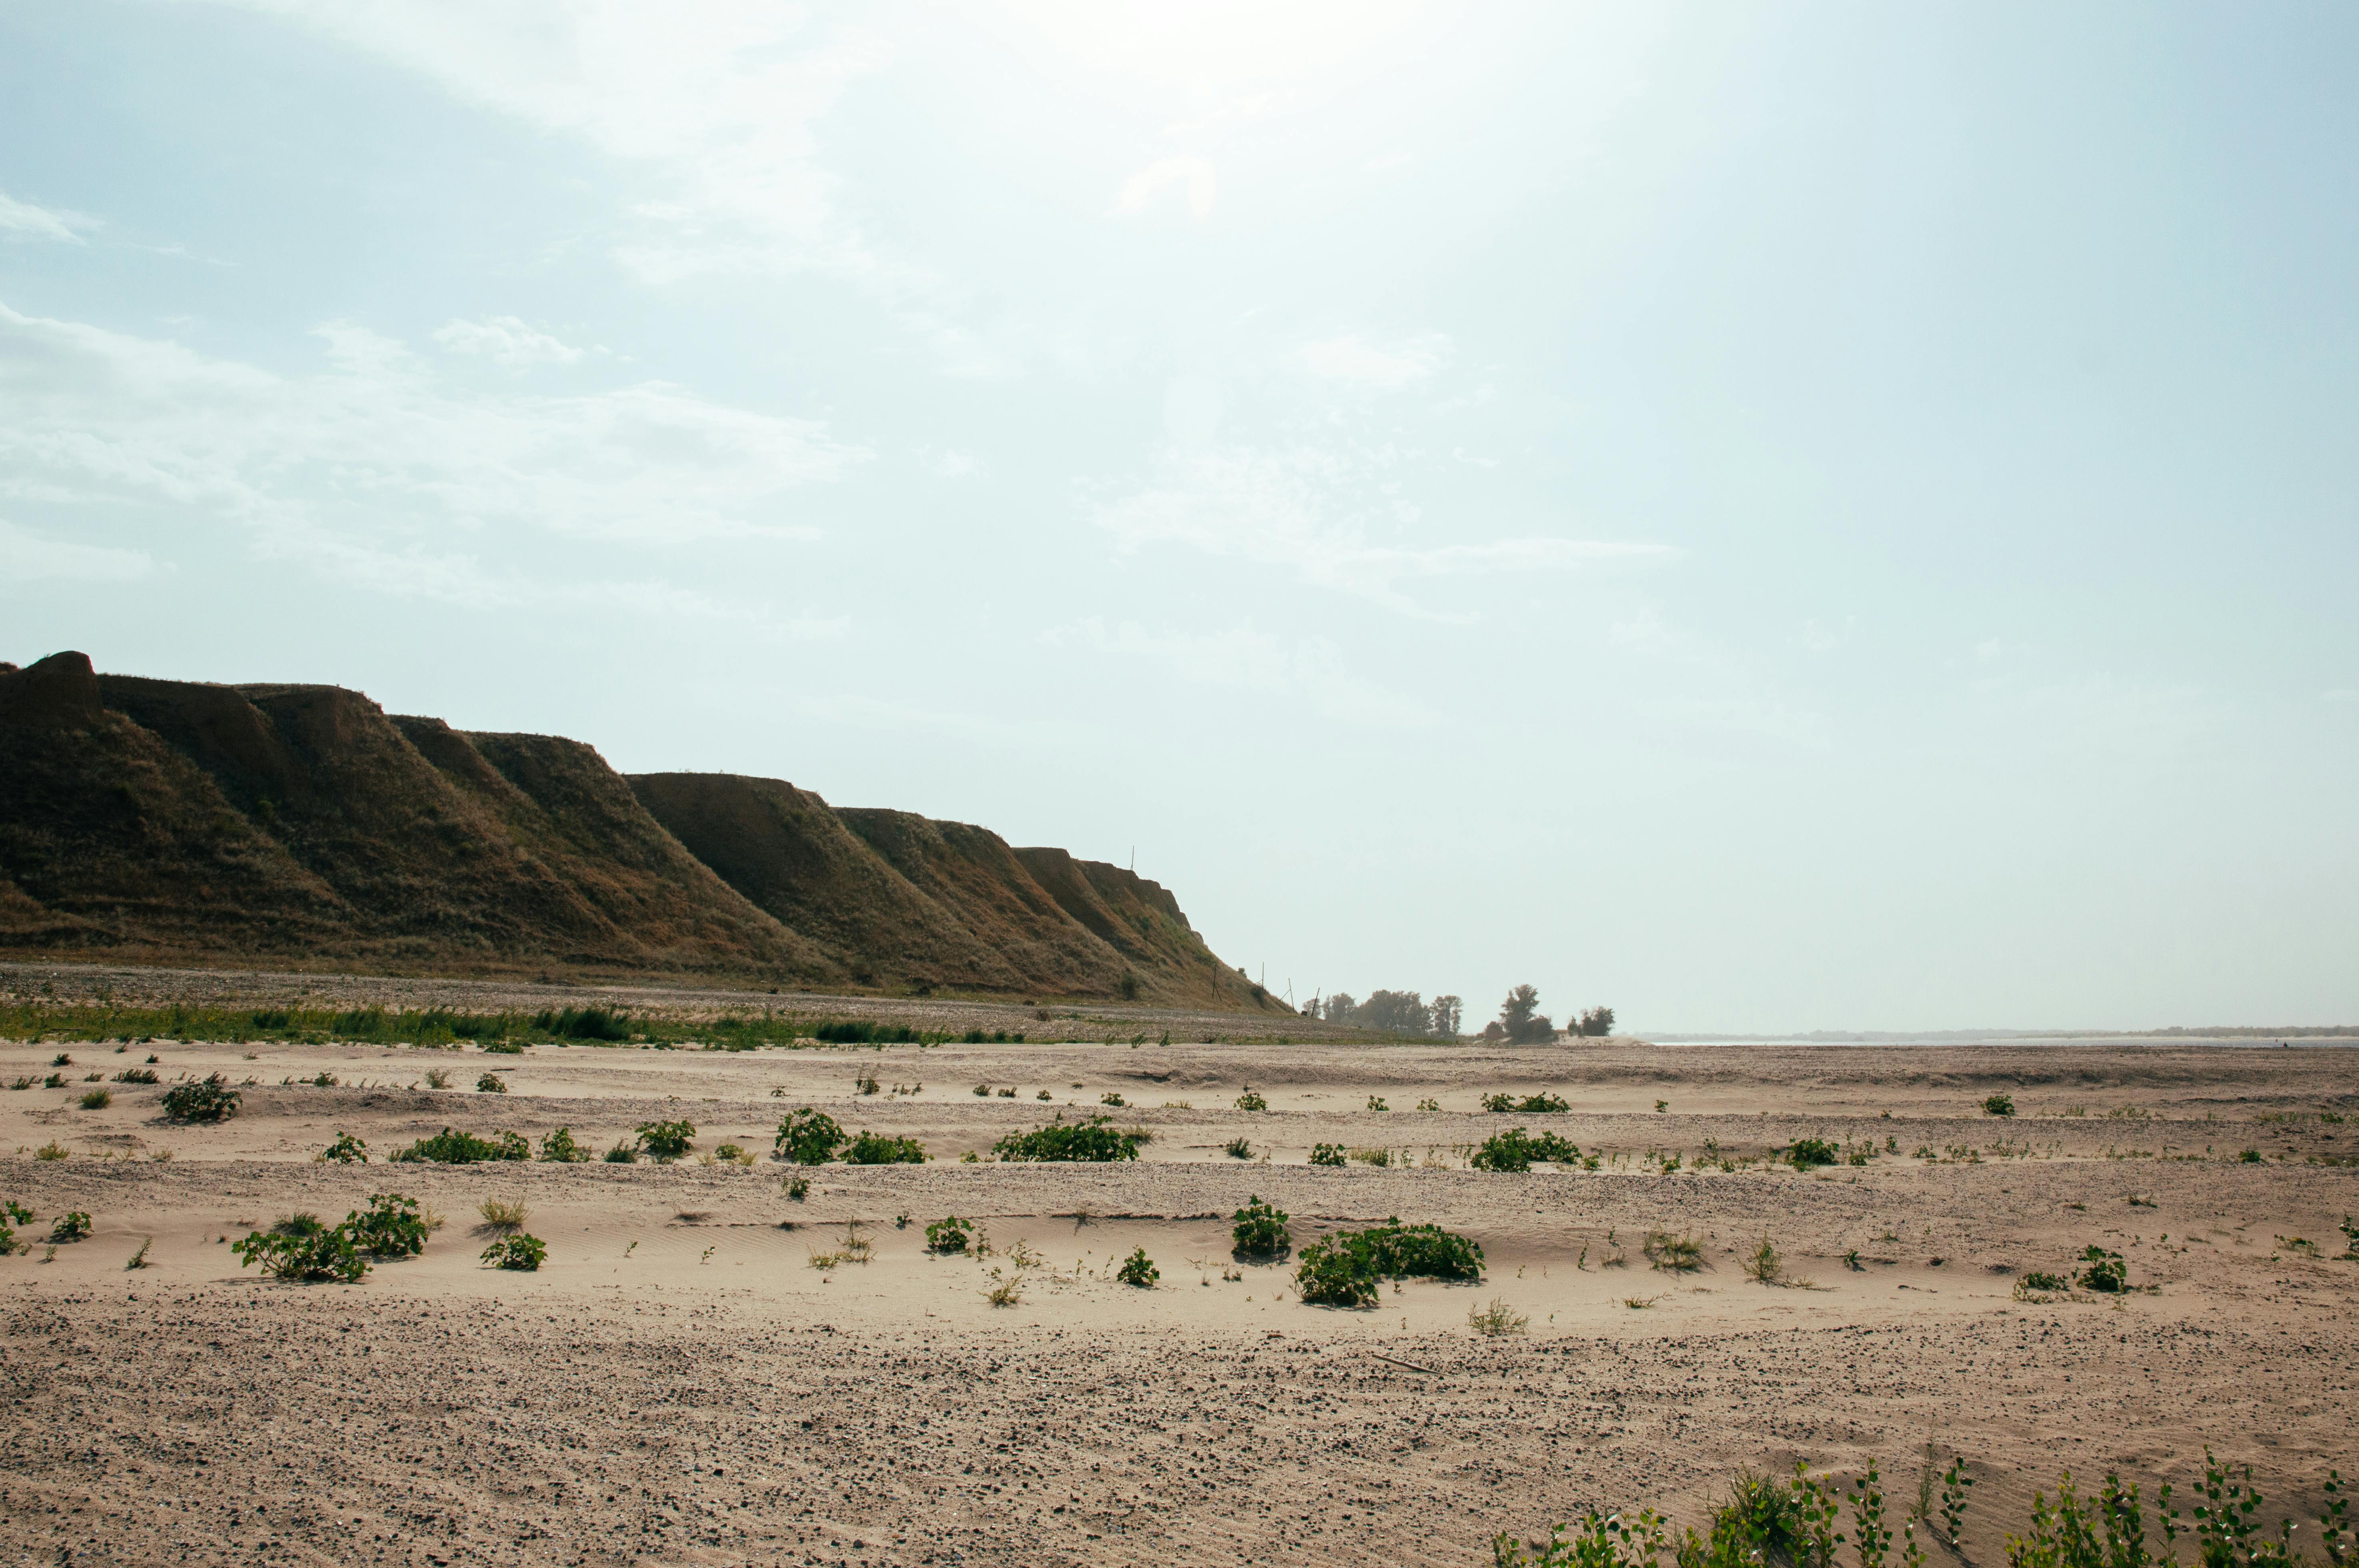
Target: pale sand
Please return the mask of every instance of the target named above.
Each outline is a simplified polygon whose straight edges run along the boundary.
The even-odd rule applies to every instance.
[[[34,1207],[33,1250],[0,1262],[8,1425],[0,1478],[0,1561],[35,1563],[1486,1563],[1494,1531],[1538,1532],[1589,1506],[1655,1505],[1690,1523],[1735,1468],[1882,1464],[1892,1493],[1910,1493],[1926,1437],[1974,1461],[1970,1560],[2003,1562],[2001,1532],[2060,1468],[2189,1482],[2205,1444],[2256,1468],[2271,1514],[2314,1506],[2327,1464],[2354,1472],[2354,1264],[2287,1251],[2279,1236],[2343,1249],[2337,1220],[2359,1210],[2359,1169],[2304,1162],[2359,1150],[2321,1110],[2359,1111],[2359,1055],[2338,1049],[1658,1049],[1623,1041],[1604,1046],[977,1046],[723,1054],[541,1048],[521,1057],[342,1047],[157,1046],[163,1070],[262,1079],[221,1128],[167,1125],[148,1087],[86,1113],[61,1089],[10,1093],[0,1193]],[[639,1121],[678,1116],[766,1154],[778,1115],[810,1102],[845,1123],[922,1139],[936,1164],[820,1170],[806,1203],[785,1197],[778,1165],[326,1166],[309,1158],[342,1130],[383,1153],[444,1125],[539,1134],[562,1122],[601,1151]],[[1292,1211],[1298,1247],[1326,1229],[1398,1215],[1469,1233],[1488,1254],[1482,1287],[1407,1283],[1364,1314],[1301,1305],[1286,1268],[1229,1265],[1226,1216],[1253,1193]],[[299,1208],[331,1218],[391,1188],[449,1217],[424,1253],[347,1287],[261,1282],[217,1239]],[[1158,1138],[1136,1166],[962,1165],[956,1155],[1048,1119],[1041,1087],[1071,1117],[1114,1089]],[[1442,1151],[1518,1123],[1625,1157],[1599,1173],[1309,1167],[1313,1141]],[[1803,1134],[1899,1146],[1864,1168],[1654,1173],[1636,1165],[1649,1148],[1755,1154]],[[2060,1269],[2091,1240],[2121,1249],[2143,1294],[2023,1305],[2006,1270]],[[550,1259],[537,1275],[482,1270],[473,1209],[486,1195],[523,1199]],[[950,1212],[978,1219],[1002,1253],[983,1263],[926,1257],[919,1227]],[[1705,1238],[1709,1268],[1683,1278],[1649,1270],[1636,1244],[1653,1227]],[[1546,1087],[1574,1102],[1566,1116],[1484,1115],[1482,1092]],[[981,1294],[1019,1239],[1047,1260],[1004,1310]],[[1759,1286],[1737,1264],[1766,1233],[1811,1288]],[[874,1261],[813,1271],[848,1217],[868,1222]],[[1466,1314],[1497,1298],[1530,1317],[1526,1336],[1478,1339]],[[87,1209],[96,1233],[40,1261],[51,1216]],[[77,1045],[74,1076],[138,1064],[147,1048]],[[1160,1266],[1159,1287],[1134,1291],[1106,1274],[1135,1246]],[[279,1087],[325,1068],[352,1085],[409,1086],[440,1065],[457,1088]],[[51,1046],[0,1046],[0,1076],[47,1072]],[[1981,1163],[1912,1161],[1918,1146],[1976,1148]],[[506,1070],[508,1096],[464,1092],[486,1065]],[[2001,1122],[1975,1108],[2003,1087],[2023,1114]],[[855,1096],[858,1071],[923,1092]],[[1226,1108],[1247,1082],[1270,1097],[1265,1115]],[[1230,1160],[1220,1145],[1242,1134],[1272,1162]],[[36,1162],[29,1151],[55,1137],[77,1156]],[[1630,1263],[1602,1268],[1614,1232]]]

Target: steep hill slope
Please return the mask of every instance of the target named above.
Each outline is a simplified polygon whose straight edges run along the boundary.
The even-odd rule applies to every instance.
[[[1210,952],[1167,891],[1125,871],[1052,849],[1013,849],[987,829],[884,810],[842,811],[785,782],[720,774],[618,775],[591,746],[557,737],[458,732],[438,719],[388,715],[361,694],[324,686],[192,684],[97,674],[82,654],[58,654],[24,671],[0,664],[0,954],[286,961],[473,973],[701,974],[773,985],[1139,1000],[1281,1011]]]

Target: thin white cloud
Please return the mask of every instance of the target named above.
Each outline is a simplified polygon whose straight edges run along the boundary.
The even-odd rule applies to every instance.
[[[80,213],[46,209],[11,198],[0,191],[0,238],[82,243],[79,230],[97,227],[96,221]]]
[[[1271,699],[1304,703],[1327,719],[1373,727],[1431,721],[1436,716],[1425,705],[1351,675],[1339,646],[1324,637],[1287,638],[1246,626],[1212,633],[1155,632],[1127,621],[1109,628],[1100,618],[1092,617],[1044,633],[1041,639],[1054,646],[1084,648],[1098,654],[1141,658],[1160,665],[1176,676],[1191,683],[1254,693]]]
[[[583,351],[533,328],[515,316],[497,316],[479,321],[454,319],[431,334],[435,341],[450,351],[484,357],[506,367],[522,369],[543,364],[572,364],[583,359]]]
[[[99,581],[128,581],[152,576],[158,568],[148,552],[97,546],[53,538],[0,521],[0,584],[19,584],[60,580]]]
[[[1354,334],[1304,344],[1296,356],[1303,368],[1315,376],[1390,391],[1407,386],[1430,375],[1447,359],[1451,348],[1451,341],[1441,334],[1427,334],[1387,345],[1372,343]]]
[[[1132,215],[1147,211],[1158,191],[1167,186],[1176,186],[1184,191],[1186,202],[1191,216],[1201,221],[1210,216],[1217,201],[1218,188],[1213,166],[1201,157],[1186,156],[1159,158],[1126,179],[1115,200],[1115,211]]]
[[[491,531],[533,531],[647,546],[722,537],[813,537],[819,532],[798,515],[797,492],[843,475],[867,458],[814,422],[722,406],[660,382],[563,397],[485,394],[451,385],[403,344],[348,322],[320,327],[326,367],[312,374],[283,375],[88,324],[28,317],[0,304],[0,498],[48,505],[114,510],[159,503],[244,525],[256,550],[391,591],[483,606],[541,602],[564,590],[507,581],[480,567],[471,543]],[[643,597],[662,586],[636,584],[626,591]]]
[[[1398,493],[1393,454],[1298,447],[1277,450],[1234,448],[1193,452],[1168,449],[1153,484],[1093,508],[1093,521],[1131,550],[1151,543],[1177,543],[1211,554],[1292,569],[1312,583],[1417,615],[1433,614],[1400,590],[1403,583],[1455,576],[1571,570],[1610,564],[1656,564],[1676,559],[1680,552],[1661,545],[1528,536],[1463,545],[1420,547],[1371,544],[1368,535],[1371,517],[1406,527],[1419,515]]]

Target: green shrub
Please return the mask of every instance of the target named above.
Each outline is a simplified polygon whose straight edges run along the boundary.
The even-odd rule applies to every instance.
[[[365,1142],[340,1130],[335,1139],[319,1156],[320,1161],[343,1163],[368,1163]]]
[[[43,1078],[41,1087],[54,1088],[66,1087],[68,1081],[63,1074],[53,1072]]]
[[[1106,1107],[1119,1108],[1125,1108],[1126,1103],[1123,1095],[1118,1092],[1110,1090],[1102,1094],[1100,1103]]]
[[[820,1023],[811,1030],[811,1037],[823,1043],[839,1044],[924,1044],[919,1033],[908,1026],[881,1024],[862,1021],[841,1021]]]
[[[639,1157],[636,1148],[626,1141],[618,1140],[617,1143],[608,1150],[603,1157],[603,1162],[617,1163],[636,1163]]]
[[[368,1209],[349,1214],[346,1221],[357,1247],[380,1259],[413,1255],[421,1252],[432,1227],[421,1215],[417,1200],[399,1194],[372,1194]]]
[[[1702,1244],[1690,1235],[1658,1230],[1647,1233],[1642,1244],[1642,1252],[1655,1269],[1677,1272],[1691,1271],[1702,1267]],[[1765,1236],[1762,1245],[1770,1256],[1765,1259],[1758,1251],[1755,1254],[1754,1266],[1772,1268],[1770,1276],[1755,1273],[1753,1277],[1774,1282],[1774,1276],[1782,1271],[1773,1248],[1769,1248]]]
[[[1840,1153],[1833,1145],[1823,1140],[1812,1137],[1799,1140],[1787,1151],[1786,1159],[1799,1171],[1816,1166],[1832,1165],[1838,1162]]]
[[[1310,1162],[1314,1165],[1342,1167],[1347,1162],[1345,1151],[1343,1146],[1330,1143],[1319,1143],[1314,1145],[1310,1157]]]
[[[242,1098],[241,1091],[228,1087],[223,1075],[217,1072],[201,1080],[190,1080],[175,1086],[162,1096],[161,1107],[167,1117],[173,1120],[219,1122],[236,1116]]]
[[[928,1225],[925,1228],[927,1250],[939,1254],[960,1254],[969,1251],[973,1227],[971,1222],[958,1217],[949,1217]]]
[[[486,1072],[480,1076],[476,1087],[477,1092],[505,1094],[508,1092],[507,1086],[495,1073]]]
[[[1159,1271],[1140,1247],[1136,1249],[1118,1269],[1116,1278],[1123,1283],[1136,1288],[1152,1288],[1159,1278]]]
[[[54,1067],[62,1067],[73,1065],[73,1060],[70,1054],[61,1052],[53,1057],[51,1065]]]
[[[2010,1118],[2016,1115],[2016,1108],[2010,1096],[2003,1092],[1988,1097],[1983,1103],[1983,1108],[1987,1115],[2003,1118]]]
[[[2083,1289],[2101,1293],[2120,1293],[2127,1289],[2125,1265],[2120,1253],[2108,1251],[2099,1245],[2092,1244],[2085,1249],[2082,1260],[2084,1266],[2079,1273],[2077,1281]]]
[[[830,1160],[847,1139],[839,1124],[825,1113],[807,1106],[788,1115],[778,1125],[774,1152],[792,1163],[817,1166]]]
[[[1117,1130],[1110,1125],[1110,1119],[1100,1115],[1077,1123],[1063,1123],[1060,1116],[1049,1125],[1031,1131],[1007,1135],[994,1145],[994,1152],[1004,1162],[1073,1161],[1103,1162],[1136,1160],[1139,1146],[1149,1140],[1137,1130]]]
[[[1234,1108],[1240,1111],[1263,1112],[1268,1109],[1266,1098],[1248,1087],[1234,1102]]]
[[[1527,1172],[1533,1162],[1571,1163],[1581,1159],[1579,1149],[1554,1133],[1528,1134],[1523,1128],[1517,1128],[1490,1137],[1476,1150],[1470,1162],[1475,1170],[1502,1173]]]
[[[280,1279],[305,1281],[331,1280],[347,1283],[357,1281],[368,1271],[351,1223],[332,1227],[324,1226],[314,1216],[295,1216],[270,1229],[255,1231],[231,1247],[243,1266],[259,1266],[266,1274]]]
[[[2237,1157],[2239,1162],[2253,1163],[2263,1163],[2263,1157],[2257,1149],[2249,1148],[2241,1152]]]
[[[129,1085],[156,1085],[159,1080],[153,1068],[138,1067],[126,1069],[114,1076],[113,1081]]]
[[[1234,1213],[1233,1242],[1234,1253],[1245,1256],[1280,1256],[1290,1249],[1289,1215],[1262,1201],[1256,1195],[1249,1197],[1248,1205]]]
[[[481,1257],[483,1262],[500,1269],[525,1271],[536,1271],[548,1255],[546,1244],[537,1238],[527,1234],[514,1234],[500,1238],[485,1249]]]
[[[901,1163],[925,1163],[928,1157],[922,1145],[914,1139],[870,1132],[864,1130],[845,1146],[842,1158],[846,1163],[872,1165]]]
[[[70,1211],[60,1215],[55,1219],[49,1241],[60,1244],[75,1242],[87,1238],[92,1232],[92,1221],[89,1213],[82,1211]]]
[[[30,1223],[35,1213],[16,1200],[10,1199],[0,1205],[0,1257],[5,1257],[13,1251],[16,1242],[14,1226]]]
[[[1480,1282],[1483,1252],[1479,1244],[1430,1224],[1405,1227],[1395,1217],[1384,1225],[1355,1232],[1340,1232],[1315,1241],[1301,1250],[1296,1276],[1297,1292],[1307,1303],[1353,1306],[1374,1305],[1378,1282],[1386,1279],[1424,1278]]]
[[[560,1126],[541,1139],[539,1148],[539,1160],[551,1162],[581,1162],[592,1159],[591,1151],[578,1142],[571,1133],[570,1127]]]
[[[2038,1292],[2061,1292],[2070,1289],[2070,1281],[2066,1277],[2051,1272],[2040,1271],[2028,1271],[2018,1281],[2019,1289]]]
[[[1249,1140],[1241,1136],[1231,1141],[1223,1146],[1225,1152],[1230,1157],[1237,1159],[1251,1159],[1253,1155],[1253,1149]]]
[[[645,1153],[659,1162],[669,1162],[682,1157],[690,1150],[697,1129],[685,1119],[639,1124],[636,1130],[639,1149]]]
[[[536,1030],[560,1038],[615,1042],[625,1041],[630,1035],[624,1016],[600,1006],[579,1010],[544,1011],[535,1016],[531,1024]]]
[[[1482,1103],[1484,1110],[1495,1113],[1522,1113],[1530,1114],[1560,1113],[1569,1111],[1569,1103],[1557,1096],[1543,1091],[1518,1098],[1511,1094],[1496,1093],[1483,1097]]]
[[[446,1127],[434,1137],[415,1141],[411,1146],[390,1156],[392,1162],[431,1162],[451,1164],[527,1160],[531,1145],[521,1133],[504,1131],[488,1140]]]
[[[84,1092],[79,1098],[79,1105],[85,1109],[94,1109],[104,1108],[111,1104],[111,1092],[103,1087],[98,1087]]]

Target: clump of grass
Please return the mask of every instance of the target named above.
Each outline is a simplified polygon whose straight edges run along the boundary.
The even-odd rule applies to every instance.
[[[1266,1098],[1247,1086],[1234,1103],[1236,1110],[1251,1112],[1263,1112],[1268,1109]]]
[[[144,1238],[139,1247],[125,1263],[125,1268],[126,1271],[143,1269],[150,1266],[147,1257],[153,1240],[152,1236]]]
[[[1743,1261],[1742,1267],[1745,1276],[1764,1284],[1781,1285],[1789,1283],[1782,1256],[1765,1234],[1755,1249]]]
[[[1642,1243],[1642,1251],[1654,1269],[1679,1273],[1693,1271],[1702,1267],[1702,1244],[1689,1234],[1673,1235],[1666,1230],[1649,1231]]]
[[[155,1085],[159,1081],[157,1074],[151,1068],[141,1067],[126,1069],[114,1075],[113,1081],[128,1085]]]
[[[527,1206],[521,1201],[485,1199],[478,1208],[484,1228],[499,1231],[516,1231],[523,1227],[528,1217]]]
[[[49,1162],[63,1161],[69,1157],[69,1151],[54,1139],[35,1150],[34,1156],[37,1161]]]
[[[2016,1108],[2009,1094],[1998,1093],[1986,1098],[1982,1107],[1986,1115],[2001,1118],[2010,1118],[2016,1115]]]
[[[1234,1159],[1248,1160],[1253,1157],[1254,1151],[1249,1140],[1241,1136],[1231,1141],[1223,1146],[1224,1152]]]
[[[1468,1321],[1473,1332],[1484,1337],[1500,1337],[1527,1333],[1529,1315],[1514,1312],[1501,1298],[1495,1298],[1486,1308],[1470,1308]]]
[[[1158,1271],[1141,1247],[1135,1249],[1117,1270],[1116,1278],[1124,1284],[1141,1289],[1151,1289],[1160,1277]]]
[[[639,1156],[635,1147],[629,1142],[620,1140],[602,1156],[603,1162],[617,1163],[633,1163],[637,1162]]]
[[[85,1109],[99,1109],[107,1108],[111,1103],[112,1094],[103,1087],[87,1090],[79,1097],[79,1105]]]
[[[1349,1157],[1352,1161],[1380,1168],[1389,1168],[1393,1162],[1393,1152],[1388,1148],[1370,1148],[1353,1147],[1349,1152]]]
[[[1023,1303],[1021,1271],[1012,1277],[1001,1278],[1001,1271],[995,1268],[990,1273],[995,1282],[990,1289],[983,1292],[985,1300],[995,1308],[1015,1306]]]
[[[426,1080],[431,1088],[443,1089],[449,1087],[450,1076],[447,1070],[438,1067],[429,1069],[425,1075]]]

